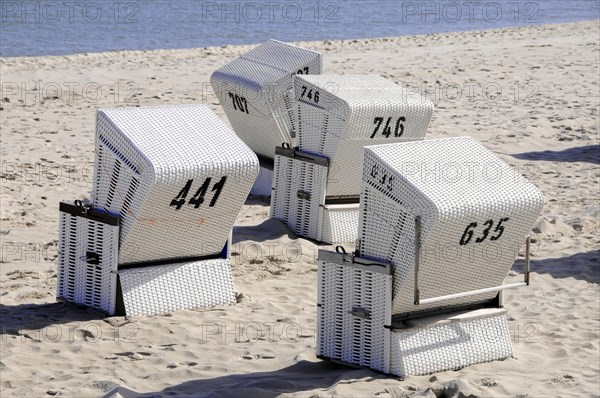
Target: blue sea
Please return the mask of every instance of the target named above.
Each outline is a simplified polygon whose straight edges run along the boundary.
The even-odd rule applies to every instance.
[[[271,38],[287,41],[303,41],[366,38],[474,30],[600,19],[600,0],[549,0],[527,1],[506,0],[488,1],[431,1],[357,0],[290,1],[264,0],[253,1],[149,0],[118,1],[114,0],[39,0],[0,0],[0,57],[56,55],[117,50],[143,50],[185,48],[259,43]]]

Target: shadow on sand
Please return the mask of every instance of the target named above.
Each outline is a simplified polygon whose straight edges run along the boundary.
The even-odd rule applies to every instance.
[[[42,339],[40,333],[50,327],[75,322],[74,327],[88,324],[91,328],[90,322],[96,322],[101,321],[106,318],[105,314],[99,311],[70,303],[58,303],[7,305],[0,304],[0,317],[2,320],[0,334],[4,340],[5,335],[19,336],[24,339]],[[57,333],[65,333],[61,328],[54,330],[46,331],[53,336]],[[92,328],[97,329],[97,325]]]
[[[158,392],[138,393],[123,387],[118,387],[106,394],[105,398],[113,398],[120,397],[127,398],[171,396],[178,397],[234,397],[271,398],[287,393],[293,393],[317,389],[327,390],[335,385],[349,383],[357,379],[374,379],[388,377],[368,370],[353,369],[326,361],[318,362],[301,361],[291,366],[270,372],[260,372],[244,374],[235,374],[209,379],[192,380],[170,387]],[[348,377],[350,372],[352,377]]]
[[[514,158],[523,160],[540,161],[580,162],[586,162],[596,164],[600,164],[600,145],[590,145],[586,146],[569,148],[561,151],[554,151],[546,150],[548,151],[527,152],[519,154],[511,154]]]
[[[569,256],[558,258],[532,259],[530,265],[531,272],[541,274],[549,274],[555,278],[574,278],[580,280],[584,280],[591,283],[600,283],[600,250],[593,250],[593,251],[578,253]],[[512,270],[523,273],[524,265],[524,261],[520,259],[514,263]]]

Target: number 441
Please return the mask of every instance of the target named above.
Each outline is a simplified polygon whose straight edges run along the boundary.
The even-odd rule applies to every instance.
[[[196,208],[199,208],[204,202],[204,197],[206,194],[211,182],[211,178],[209,176],[189,200],[187,205],[192,205]],[[193,184],[193,179],[189,179],[176,197],[171,201],[170,206],[174,206],[175,210],[179,210],[186,202],[186,198]],[[214,194],[209,204],[209,207],[214,207],[226,181],[226,176],[223,176],[218,182],[214,184],[211,190]]]

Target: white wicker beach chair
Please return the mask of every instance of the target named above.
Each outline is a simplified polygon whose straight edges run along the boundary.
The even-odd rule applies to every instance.
[[[184,259],[220,253],[228,238],[234,222],[258,173],[258,158],[206,105],[179,105],[154,107],[104,109],[97,112],[96,143],[96,160],[92,194],[92,207],[119,214],[121,219],[119,264],[127,264],[178,258]]]
[[[96,142],[96,159],[91,206],[61,204],[59,264],[57,298],[98,308],[108,314],[149,315],[185,308],[209,307],[218,304],[236,302],[229,264],[229,245],[233,224],[258,173],[259,166],[257,156],[205,105],[181,105],[156,107],[106,109],[97,111]]]
[[[258,154],[273,159],[275,147],[286,143],[291,144],[295,128],[292,117],[292,99],[293,78],[294,74],[320,74],[322,67],[322,61],[319,53],[275,40],[269,40],[215,71],[211,77],[211,84],[234,130],[247,145]]]
[[[433,112],[433,104],[427,99],[406,94],[401,87],[377,75],[340,76],[334,75],[297,75],[294,79],[296,105],[295,110],[299,149],[294,152],[278,152],[275,167],[271,216],[280,219],[298,234],[319,241],[330,243],[355,241],[357,237],[362,147],[366,145],[409,141],[423,139]],[[327,160],[319,163],[306,163],[305,158],[320,157]],[[306,193],[302,198],[297,197],[298,191]],[[324,177],[314,178],[313,174],[317,174]],[[327,167],[323,170],[315,170],[319,167]]]
[[[271,166],[276,147],[286,143],[294,147],[295,127],[293,116],[293,83],[292,79],[294,74],[320,74],[322,69],[321,53],[308,50],[275,40],[269,40],[215,71],[211,77],[211,84],[235,132],[252,150],[266,158],[266,162],[261,161],[261,172],[256,184],[251,190],[251,194],[264,196],[271,195],[272,170],[267,166]]]
[[[525,281],[503,286],[504,279],[543,206],[543,197],[540,190],[475,140],[468,138],[445,139],[365,147],[359,240],[355,256],[325,253],[319,255],[319,339],[318,354],[323,357],[372,368],[399,376],[425,374],[508,357],[512,352],[505,312],[501,307],[501,291],[529,284],[528,242],[526,250]],[[351,302],[342,308],[340,302]]]

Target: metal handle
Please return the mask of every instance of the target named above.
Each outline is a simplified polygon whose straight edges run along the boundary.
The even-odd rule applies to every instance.
[[[529,286],[530,276],[530,239],[528,236],[525,242],[526,246],[524,272],[524,281],[516,283],[481,289],[431,298],[420,300],[420,293],[418,284],[419,280],[419,268],[421,253],[421,232],[422,234],[421,219],[419,215],[415,219],[415,265],[414,304],[417,305],[433,303],[443,301],[486,293],[493,292],[497,292],[518,287]]]
[[[419,279],[419,268],[421,252],[421,217],[417,216],[415,219],[415,272],[414,279],[415,283],[414,288],[414,304],[419,306],[420,302],[420,294],[418,285]]]

